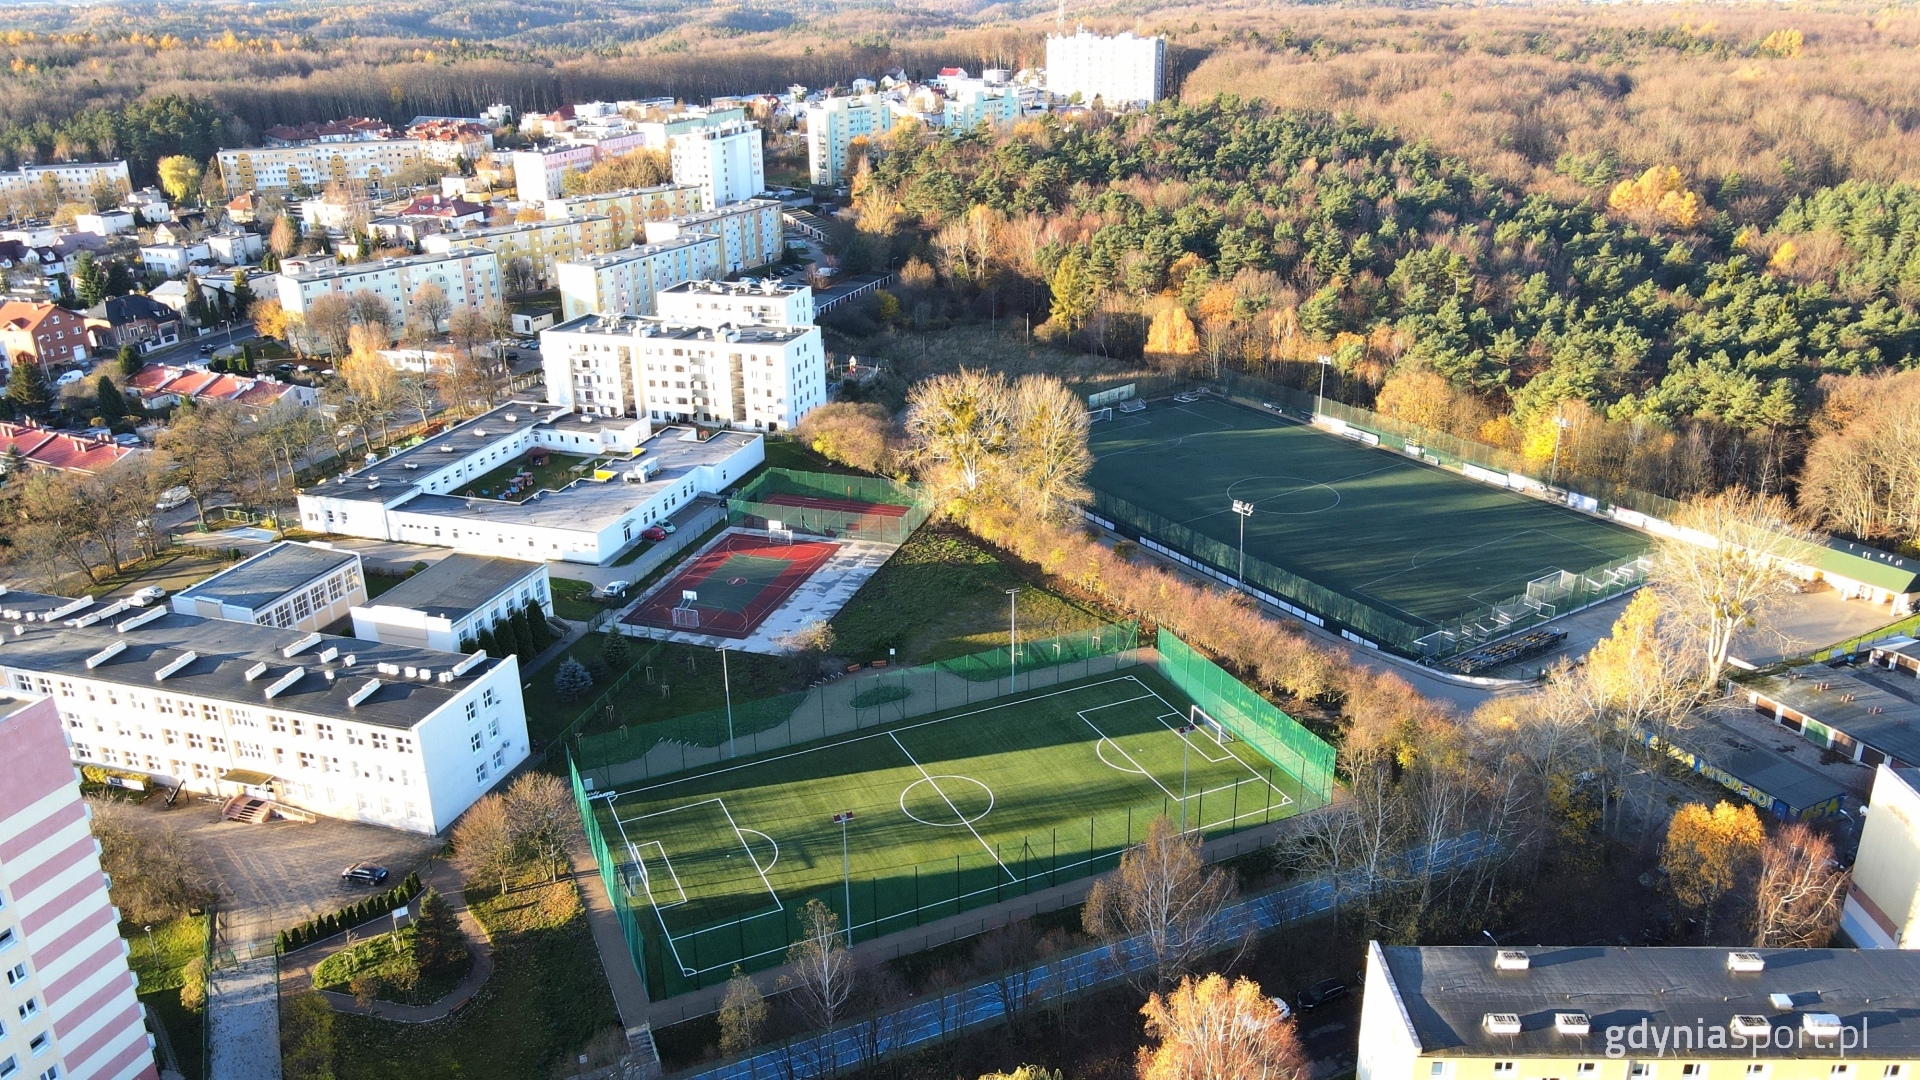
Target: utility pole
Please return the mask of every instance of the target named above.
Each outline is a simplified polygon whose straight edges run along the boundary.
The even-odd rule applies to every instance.
[[[1563,416],[1557,414],[1553,419],[1556,427],[1555,440],[1550,475],[1549,488],[1557,486],[1557,462],[1560,449],[1561,439],[1565,431],[1569,429],[1571,425],[1569,420]]]
[[[1239,519],[1239,586],[1244,589],[1244,536],[1246,520],[1254,513],[1254,506],[1252,502],[1235,499],[1232,504],[1232,510]]]
[[[1015,692],[1017,685],[1017,632],[1016,595],[1021,590],[1017,587],[1006,589],[1009,599],[1010,633],[1010,678],[1009,693]]]
[[[720,650],[723,668],[723,692],[725,697],[728,731],[728,758],[735,757],[735,741],[733,715],[731,710],[730,677],[728,669],[728,650],[724,646]]]
[[[1321,354],[1317,359],[1320,369],[1319,389],[1316,406],[1316,414],[1322,413],[1324,409],[1324,384],[1327,368],[1331,366],[1332,359],[1329,355]]]
[[[847,810],[833,816],[832,820],[841,826],[843,845],[843,882],[847,923],[846,928],[848,947],[853,946],[853,913],[851,907],[850,878],[850,868],[847,833],[848,827],[855,815],[853,810]]]

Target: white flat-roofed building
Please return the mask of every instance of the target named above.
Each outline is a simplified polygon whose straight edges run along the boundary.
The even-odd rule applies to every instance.
[[[657,314],[666,319],[707,326],[732,325],[759,325],[793,327],[811,326],[814,322],[813,292],[809,286],[785,286],[774,279],[731,282],[704,280],[685,282],[664,290],[658,295]]]
[[[1010,86],[989,86],[979,80],[950,80],[943,105],[944,126],[951,130],[968,130],[982,124],[997,127],[1018,120],[1023,111],[1017,91]]]
[[[659,291],[685,281],[717,276],[722,272],[724,247],[719,235],[694,234],[618,250],[557,265],[554,277],[561,296],[563,321],[590,314],[653,314]]]
[[[456,553],[449,555],[375,599],[352,609],[354,635],[387,643],[451,651],[470,651],[483,631],[493,629],[536,602],[546,618],[553,615],[549,573],[546,563]]]
[[[0,995],[0,1074],[21,1080],[48,1078],[104,1080],[157,1080],[158,1073],[125,943],[118,934],[120,914],[112,904],[90,825],[91,811],[83,800],[58,708],[49,696],[0,690],[0,965],[8,970]]]
[[[1129,32],[1109,37],[1078,28],[1074,35],[1048,35],[1046,47],[1047,91],[1057,97],[1070,100],[1077,96],[1081,104],[1092,105],[1097,98],[1108,109],[1144,108],[1164,96],[1166,39],[1159,37],[1139,37]]]
[[[596,147],[590,144],[564,144],[539,149],[513,152],[509,158],[518,196],[523,202],[541,204],[562,197],[562,179],[569,169],[585,173],[596,160]]]
[[[52,696],[75,761],[138,771],[201,793],[257,795],[314,813],[427,834],[437,833],[526,758],[529,750],[517,660],[445,652],[183,615],[164,607],[146,609],[11,591],[0,596],[0,625],[6,629],[0,676],[9,690]]]
[[[396,327],[408,325],[415,289],[432,282],[444,292],[453,310],[483,309],[504,299],[496,255],[481,247],[459,247],[446,252],[329,266],[296,273],[283,272],[277,276],[278,296],[284,311],[303,315],[314,300],[325,295],[349,296],[359,292],[371,292],[387,302]]]
[[[205,243],[181,244],[147,244],[139,248],[142,268],[145,272],[169,278],[179,278],[186,274],[189,267],[197,263],[210,263],[213,258],[210,248]]]
[[[583,415],[551,404],[506,404],[366,467],[303,490],[297,498],[302,526],[317,531],[446,547],[466,553],[520,559],[606,564],[638,541],[641,530],[676,513],[694,499],[715,495],[764,460],[763,440],[749,433],[731,432],[703,439],[690,427],[656,430],[645,418]],[[518,500],[458,494],[482,477],[520,462],[534,448],[602,459],[603,465],[557,490],[544,490]]]
[[[10,172],[0,172],[0,196],[16,200],[22,197],[36,198],[53,194],[51,188],[57,185],[59,201],[80,202],[90,201],[97,184],[103,181],[123,197],[131,191],[130,176],[127,164],[123,159],[105,162],[64,162],[42,165],[26,165]]]
[[[678,216],[644,224],[646,242],[656,243],[691,234],[705,234],[719,237],[722,243],[723,273],[730,274],[775,263],[783,257],[785,240],[779,200],[755,198],[715,209]]]
[[[666,184],[652,187],[562,198],[546,201],[544,209],[549,220],[600,215],[609,218],[611,250],[623,249],[643,237],[645,223],[698,212],[702,209],[702,189],[691,185]]]
[[[394,174],[425,161],[448,163],[485,151],[475,143],[421,139],[380,139],[342,142],[314,142],[288,146],[221,150],[215,155],[228,191],[284,192],[301,187],[317,191],[334,182],[365,181],[377,187]]]
[[[891,128],[894,113],[887,99],[869,94],[855,97],[839,97],[809,104],[804,112],[811,179],[815,185],[831,185],[845,179],[851,172],[851,143],[858,138],[873,139]]]
[[[428,235],[420,242],[424,252],[447,253],[459,250],[481,249],[494,252],[502,269],[522,262],[544,286],[553,282],[557,265],[613,250],[610,218],[603,215],[586,216],[518,223],[490,228]]]
[[[368,599],[360,555],[319,544],[283,541],[171,596],[171,609],[182,614],[307,631],[321,630],[348,617],[354,608]]]
[[[743,120],[693,129],[674,136],[670,148],[673,183],[701,187],[703,205],[711,210],[751,198],[765,191],[761,129],[755,124]]]
[[[256,262],[264,252],[264,240],[260,234],[237,230],[207,236],[204,241],[214,259],[227,266],[238,266]]]

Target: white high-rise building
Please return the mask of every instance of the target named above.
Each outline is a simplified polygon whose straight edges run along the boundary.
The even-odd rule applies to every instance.
[[[410,325],[414,291],[428,282],[441,288],[454,310],[483,309],[504,299],[496,256],[492,251],[464,245],[443,253],[397,258],[387,258],[289,273],[284,271],[277,276],[278,297],[285,312],[304,316],[313,301],[327,294],[346,296],[368,291],[386,301],[396,326]]]
[[[1142,108],[1161,99],[1164,93],[1166,42],[1162,37],[1138,37],[1130,32],[1111,37],[1101,36],[1079,27],[1074,35],[1048,35],[1045,67],[1049,93],[1068,100],[1077,95],[1082,104],[1092,105],[1096,98],[1108,109]]]
[[[714,209],[751,198],[766,190],[761,132],[757,125],[742,120],[696,129],[674,136],[671,142],[671,165],[674,184],[700,186],[706,209]]]
[[[888,130],[892,123],[893,111],[885,98],[869,94],[861,96],[832,98],[808,105],[805,111],[807,142],[812,183],[819,185],[835,184],[846,178],[851,171],[850,146],[855,137],[871,139]]]
[[[562,320],[571,320],[588,314],[655,314],[655,297],[661,290],[682,282],[717,276],[723,271],[724,243],[720,236],[707,233],[694,233],[558,264],[555,277],[562,303]]]

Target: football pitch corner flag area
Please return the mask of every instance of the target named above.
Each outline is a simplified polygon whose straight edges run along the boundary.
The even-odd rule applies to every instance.
[[[1128,648],[1092,674],[1036,668],[995,682],[1001,695],[753,754],[724,756],[702,767],[593,792],[575,770],[575,790],[596,856],[651,994],[664,997],[726,980],[736,964],[751,970],[780,965],[799,930],[798,913],[814,898],[827,903],[856,943],[1111,869],[1158,815],[1210,839],[1322,806],[1331,794],[1333,749],[1164,630],[1156,649]],[[890,674],[855,681],[885,686]]]
[[[1647,540],[1631,530],[1545,501],[1462,477],[1424,461],[1415,453],[1376,449],[1214,395],[1189,393],[1093,426],[1092,513],[1233,583],[1244,585],[1408,655],[1442,655],[1536,624],[1637,583]]]

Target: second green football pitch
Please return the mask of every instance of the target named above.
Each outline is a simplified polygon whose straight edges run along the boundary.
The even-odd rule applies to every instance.
[[[1108,869],[1158,814],[1210,836],[1291,816],[1303,801],[1297,780],[1193,712],[1192,703],[1149,667],[1135,668],[724,765],[602,797],[602,826],[647,944],[649,972],[668,992],[725,979],[736,962],[753,969],[779,963],[798,928],[797,915],[809,899],[822,899],[859,941]]]
[[[1647,539],[1626,528],[1464,477],[1393,452],[1379,450],[1223,400],[1204,398],[1188,403],[1154,401],[1147,410],[1093,425],[1091,485],[1238,551],[1241,522],[1232,509],[1236,500],[1252,506],[1244,523],[1244,554],[1419,625],[1435,625],[1524,593],[1529,582],[1557,571],[1578,573],[1646,551]]]

